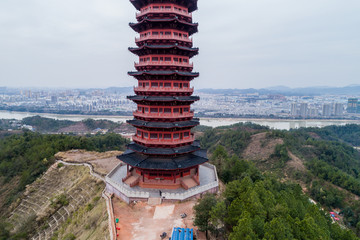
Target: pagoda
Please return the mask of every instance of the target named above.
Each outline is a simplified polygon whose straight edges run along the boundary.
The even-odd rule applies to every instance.
[[[199,165],[208,161],[206,153],[195,140],[191,129],[199,124],[199,119],[194,118],[194,113],[191,109],[191,105],[200,98],[192,95],[194,90],[190,82],[200,74],[193,71],[193,63],[189,60],[198,54],[199,48],[194,48],[191,36],[198,31],[198,24],[192,22],[192,12],[197,10],[197,0],[129,0],[138,11],[136,15],[137,22],[129,24],[132,29],[140,35],[134,40],[137,46],[128,50],[140,58],[135,64],[136,71],[127,73],[137,79],[137,85],[134,89],[135,95],[127,97],[137,104],[137,108],[133,113],[134,118],[127,122],[136,128],[136,133],[132,138],[133,142],[128,145],[126,151],[118,157],[127,166],[126,175],[121,181],[131,187],[138,186],[142,188],[163,189],[188,189],[200,185],[199,174]]]

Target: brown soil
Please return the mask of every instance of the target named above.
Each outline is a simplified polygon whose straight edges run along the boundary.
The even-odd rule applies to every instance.
[[[263,161],[267,160],[274,151],[277,144],[283,144],[283,140],[279,138],[275,139],[267,139],[266,136],[266,132],[262,132],[254,135],[251,137],[251,141],[250,143],[243,153],[243,157],[246,159],[256,161]]]
[[[67,162],[86,163],[90,164],[94,167],[94,171],[103,175],[107,174],[121,162],[116,157],[124,152],[118,151],[110,151],[101,153],[99,152],[93,152],[82,150],[71,150],[66,152],[60,152],[55,155],[56,158]]]
[[[286,164],[285,171],[286,169],[286,171],[291,169],[299,171],[304,172],[306,171],[306,167],[304,165],[303,160],[293,154],[292,152],[288,151],[288,156],[289,154],[290,159]]]
[[[117,198],[113,198],[114,213],[115,217],[119,219],[119,223],[116,226],[121,228],[116,232],[119,234],[118,239],[125,240],[125,239],[140,240],[158,240],[163,232],[167,233],[167,240],[171,235],[173,227],[181,227],[194,228],[193,223],[194,214],[193,207],[196,203],[196,201],[189,201],[181,203],[163,203],[162,205],[154,206],[150,206],[145,202],[139,202],[135,204],[128,205]],[[179,215],[186,212],[187,217],[183,219]],[[197,238],[201,240],[205,238]]]

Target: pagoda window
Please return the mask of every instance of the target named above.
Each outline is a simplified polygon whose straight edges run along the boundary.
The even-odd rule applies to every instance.
[[[184,58],[183,61],[184,62],[186,62],[187,64],[188,60]]]
[[[138,130],[137,132],[137,136],[141,137],[142,133],[141,135],[142,132]]]
[[[162,87],[163,85],[163,83],[159,83],[159,86]]]
[[[159,6],[153,6],[153,9],[159,9]]]
[[[174,108],[173,111],[175,113],[179,113],[179,108]]]
[[[174,133],[173,136],[174,139],[179,139],[180,136],[179,133]]]
[[[184,137],[189,137],[190,135],[190,133],[188,132],[184,132]]]
[[[166,37],[167,36],[170,36],[171,34],[171,32],[165,32]]]
[[[170,88],[171,87],[171,83],[165,83],[166,84],[163,86],[168,87]]]
[[[145,85],[147,87],[149,87],[149,82],[146,82]]]
[[[138,111],[142,111],[142,107],[138,106]]]
[[[150,61],[150,57],[148,57],[147,56],[146,61]]]
[[[179,84],[177,83],[173,83],[174,87],[178,88],[179,86]]]
[[[159,32],[152,32],[152,35],[156,35],[155,36],[159,35]]]
[[[165,61],[171,62],[169,61],[171,61],[171,57],[165,57]]]
[[[183,37],[186,38],[188,37],[187,34],[183,34]]]
[[[151,83],[151,87],[158,87],[158,83],[156,81],[155,83]]]
[[[183,83],[184,88],[188,88],[189,86],[189,84],[187,83]]]
[[[150,111],[152,113],[158,113],[158,109],[156,108],[151,108]]]
[[[165,9],[170,10],[171,10],[171,6],[165,6]]]
[[[144,132],[143,135],[143,137],[147,139],[149,135],[147,132]]]
[[[159,139],[162,139],[163,138],[163,134],[161,132],[159,135]]]
[[[174,32],[174,36],[177,36],[180,35],[176,32]]]
[[[179,61],[179,58],[174,58],[174,61],[177,62]]]
[[[150,139],[158,139],[158,134],[152,133],[150,135]]]
[[[159,108],[159,113],[162,113],[163,112],[163,108]]]
[[[163,134],[165,140],[166,139],[171,139],[171,134]]]
[[[149,112],[149,108],[145,107],[145,112],[148,113]]]
[[[157,57],[152,57],[152,61],[159,61],[159,58]]]
[[[189,112],[189,108],[184,108],[184,112]]]
[[[164,113],[171,113],[171,108],[164,108]]]

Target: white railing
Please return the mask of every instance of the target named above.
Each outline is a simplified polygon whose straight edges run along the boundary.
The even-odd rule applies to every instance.
[[[138,191],[134,191],[127,189],[124,185],[124,184],[119,183],[112,180],[111,178],[107,177],[106,178],[106,182],[109,183],[109,184],[127,197],[130,198],[148,198],[150,197],[150,193],[148,192]]]
[[[213,169],[213,170],[215,174],[215,181],[208,184],[202,186],[198,186],[190,189],[183,193],[170,193],[164,192],[162,193],[162,197],[166,199],[176,200],[180,200],[181,201],[189,198],[199,194],[219,187],[219,182],[216,170],[216,167],[213,165],[208,163],[204,163],[203,166]]]
[[[188,189],[186,192],[182,193],[170,193],[164,192],[162,193],[162,197],[166,199],[176,200],[180,200],[181,201],[197,195],[201,193],[205,192],[209,190],[217,188],[219,185],[217,181],[215,181],[203,186],[200,186]]]

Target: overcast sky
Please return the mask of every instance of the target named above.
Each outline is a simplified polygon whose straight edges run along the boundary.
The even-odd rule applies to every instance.
[[[319,86],[344,86],[352,84],[360,84],[360,0],[199,0],[199,9],[194,15],[194,21],[199,23],[199,33],[194,35],[194,45],[200,48],[200,54],[193,59],[195,71],[199,71],[201,76],[194,81],[195,88],[258,88],[281,85],[292,87]],[[130,46],[135,46],[134,39],[136,35],[127,24],[135,21],[135,8],[126,0],[0,0],[0,86],[17,87],[99,87],[103,88],[111,86],[122,87],[135,85],[135,80],[127,75],[127,71],[133,70],[136,57],[126,50]]]

